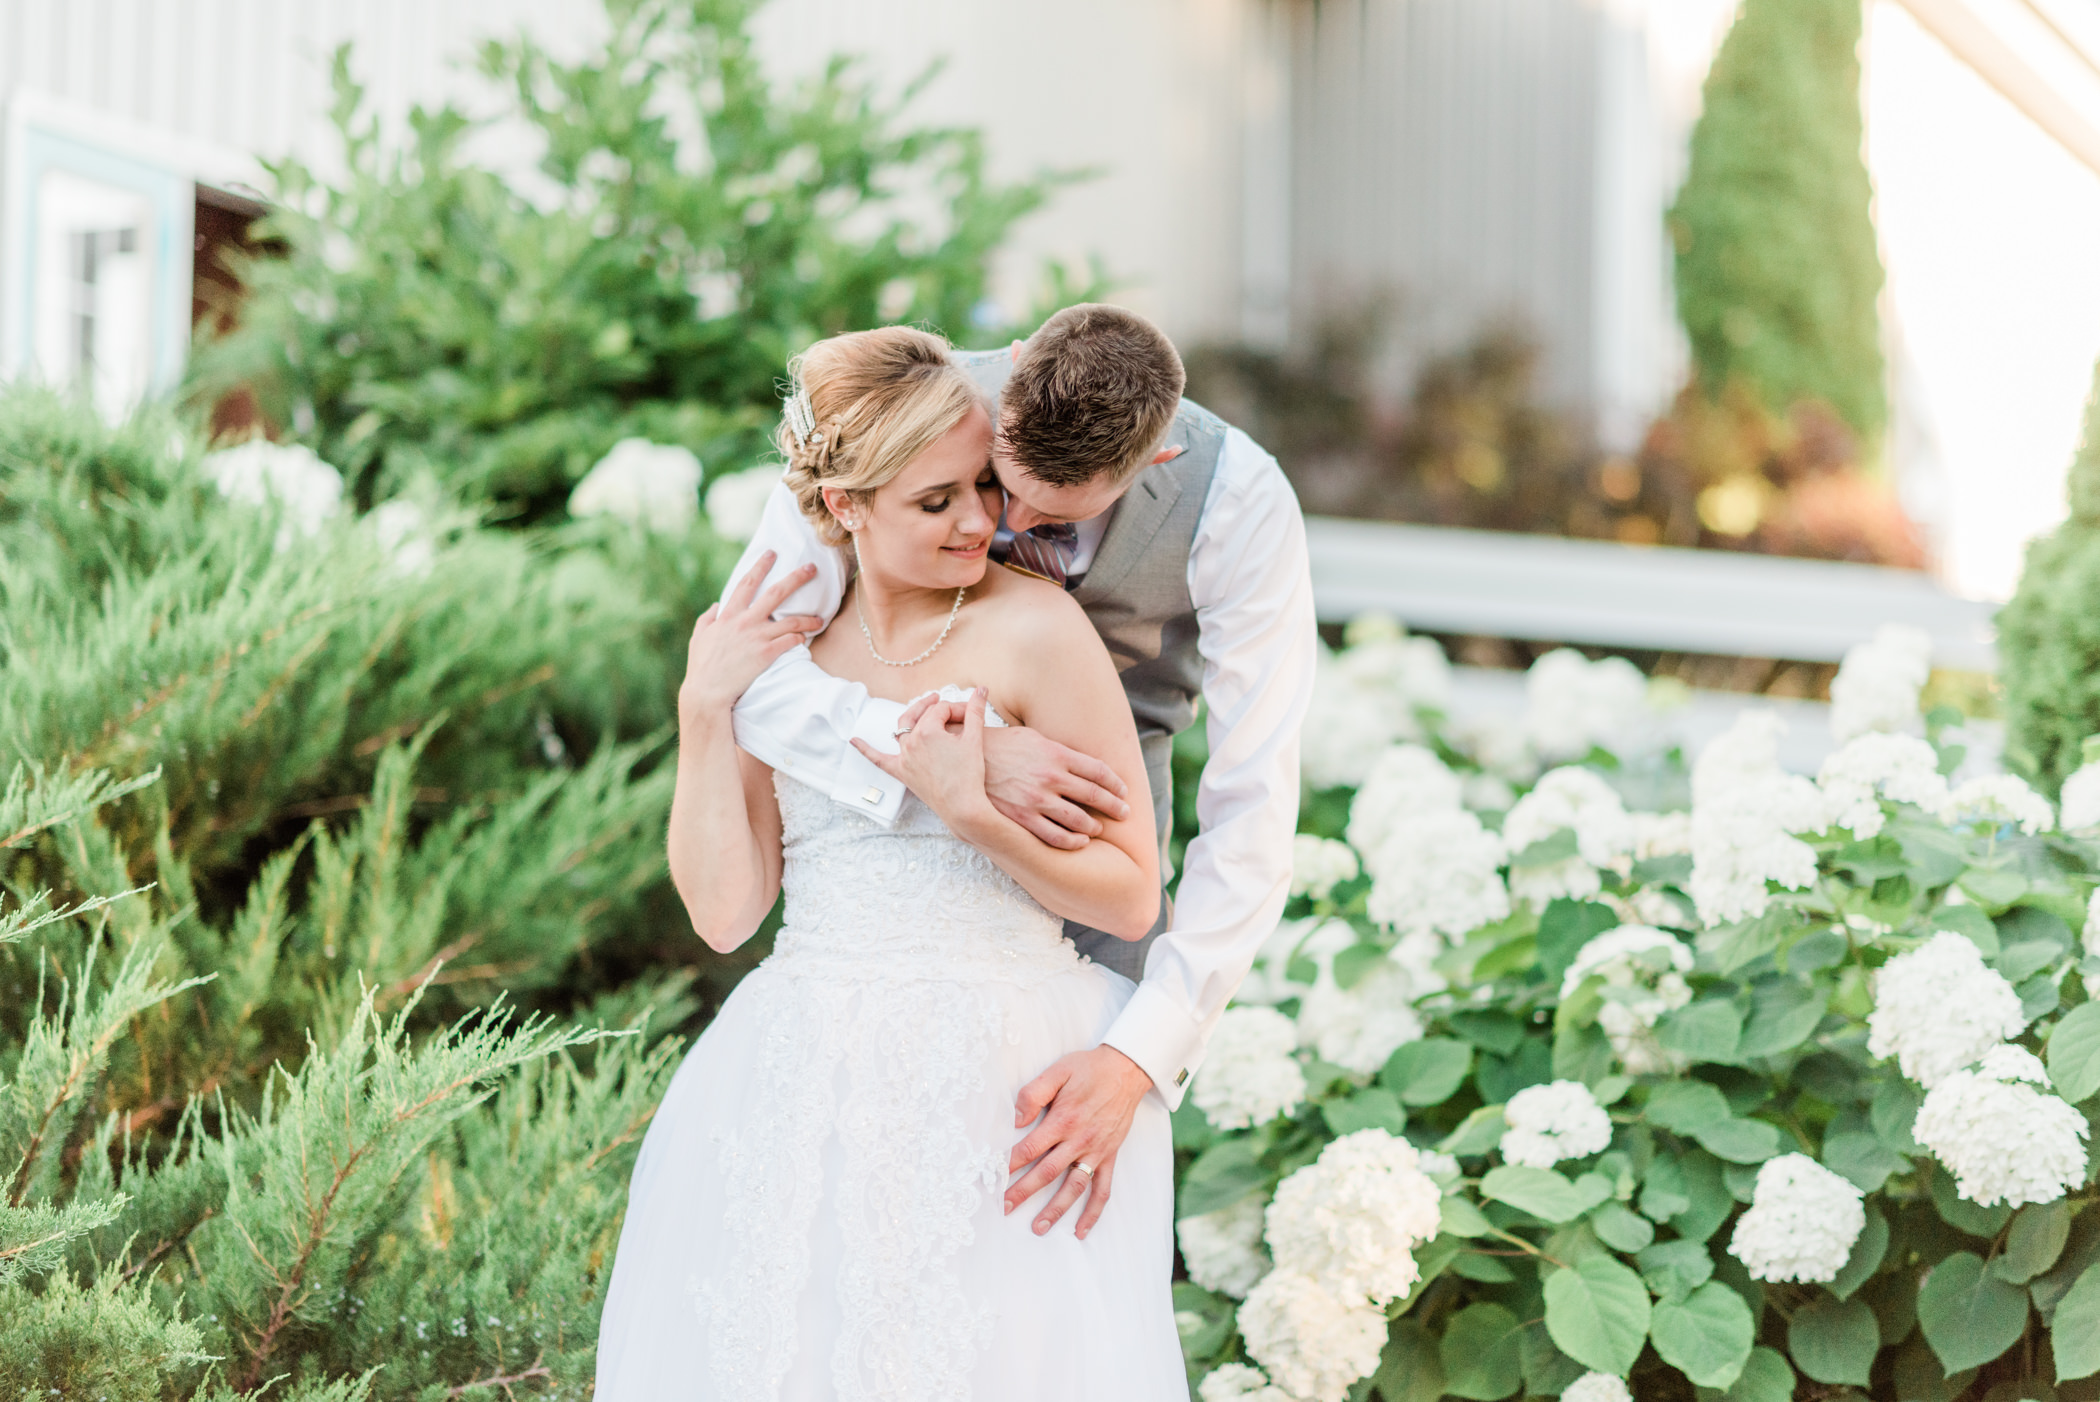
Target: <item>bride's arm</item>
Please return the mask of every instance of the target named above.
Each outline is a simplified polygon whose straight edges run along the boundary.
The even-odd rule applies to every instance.
[[[667,845],[672,877],[696,932],[713,949],[727,953],[755,933],[778,895],[782,868],[781,825],[769,767],[736,748],[731,710],[739,695],[771,661],[800,642],[804,631],[796,622],[778,623],[770,616],[790,590],[808,581],[809,569],[795,570],[762,593],[759,587],[772,562],[767,557],[718,604],[697,620],[689,647],[688,668],[679,692],[679,754]]]
[[[672,876],[696,933],[711,949],[726,953],[738,947],[758,929],[779,894],[782,868],[781,822],[770,767],[735,748],[729,710],[725,706],[715,715],[681,716],[679,760],[669,827],[668,854]]]
[[[888,756],[855,742],[871,760],[906,783],[956,835],[981,850],[1048,910],[1126,940],[1140,939],[1152,929],[1160,904],[1159,853],[1149,786],[1128,702],[1103,644],[1077,606],[1060,594],[1015,622],[1026,629],[998,704],[1018,721],[1074,750],[1102,758],[1126,784],[1130,803],[1124,819],[1102,818],[1102,833],[1074,851],[1051,848],[995,807],[985,794],[982,743],[983,693],[975,693],[968,708],[923,700],[904,714],[908,722],[924,711],[926,721],[901,739],[899,755]],[[966,722],[958,734],[940,723],[944,716]]]

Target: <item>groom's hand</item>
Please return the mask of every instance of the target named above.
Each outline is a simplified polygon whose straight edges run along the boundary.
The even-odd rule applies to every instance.
[[[986,793],[997,810],[1051,847],[1076,851],[1104,830],[1089,808],[1118,819],[1128,817],[1127,786],[1110,766],[1023,726],[985,730]]]
[[[1060,1176],[1064,1181],[1033,1223],[1034,1234],[1045,1235],[1083,1193],[1089,1199],[1076,1225],[1076,1237],[1086,1238],[1109,1200],[1115,1158],[1133,1122],[1138,1103],[1153,1084],[1147,1074],[1119,1050],[1105,1045],[1065,1056],[1020,1090],[1014,1127],[1023,1128],[1042,1116],[1041,1123],[1015,1145],[1010,1157],[1009,1174],[1029,1170],[1005,1192],[1005,1211],[1009,1214]],[[1092,1176],[1071,1169],[1078,1162],[1092,1166]]]

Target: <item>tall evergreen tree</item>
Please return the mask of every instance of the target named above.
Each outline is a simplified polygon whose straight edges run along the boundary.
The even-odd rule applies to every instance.
[[[1741,12],[1716,58],[1704,87],[1704,111],[1692,134],[1689,173],[1668,218],[1675,247],[1678,312],[1691,340],[1701,386],[1711,397],[1735,379],[1748,383],[1770,409],[1782,412],[1799,400],[1822,400],[1866,439],[1878,437],[1887,415],[1875,301],[1884,280],[1870,214],[1871,190],[1863,159],[1857,47],[1862,33],[1861,0],[1743,0]]]
[[[1997,618],[2008,731],[2007,757],[2054,792],[2080,763],[2083,738],[2100,733],[2100,367],[2096,367],[2094,387],[2087,403],[2081,441],[2068,475],[2069,519],[2052,534],[2030,545],[2018,592]]]

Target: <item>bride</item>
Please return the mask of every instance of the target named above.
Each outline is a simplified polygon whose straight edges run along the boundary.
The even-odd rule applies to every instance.
[[[749,939],[784,888],[787,910],[772,953],[732,994],[677,1073],[641,1148],[601,1324],[596,1394],[601,1401],[843,1399],[1147,1402],[1188,1396],[1171,1304],[1171,1138],[1165,1105],[1148,1094],[1115,1163],[1115,1204],[1086,1237],[1031,1232],[1032,1212],[1002,1210],[1019,1089],[1062,1055],[1097,1044],[1133,990],[1130,981],[1081,959],[1061,935],[1064,917],[1134,940],[1151,928],[1159,899],[1158,850],[1133,718],[1106,649],[1076,603],[1058,587],[989,562],[1003,497],[989,466],[993,426],[979,392],[939,336],[894,327],[834,337],[809,348],[779,441],[802,510],[858,564],[839,622],[811,644],[819,665],[890,700],[921,698],[900,721],[899,761],[913,798],[888,830],[735,749],[730,708],[755,677],[817,624],[772,615],[813,566],[764,586],[769,556],[695,626],[680,700],[680,755],[668,842],[671,870],[696,932],[720,952]],[[1109,763],[1129,787],[1131,814],[1076,852],[1049,848],[996,811],[983,792],[982,730],[1010,719]],[[1057,1173],[1093,1176],[1093,1165],[1072,1162]]]

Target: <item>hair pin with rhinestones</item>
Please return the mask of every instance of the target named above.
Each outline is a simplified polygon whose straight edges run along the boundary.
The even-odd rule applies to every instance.
[[[806,445],[815,428],[814,412],[806,388],[798,386],[784,403],[783,412],[785,420],[799,447]]]

